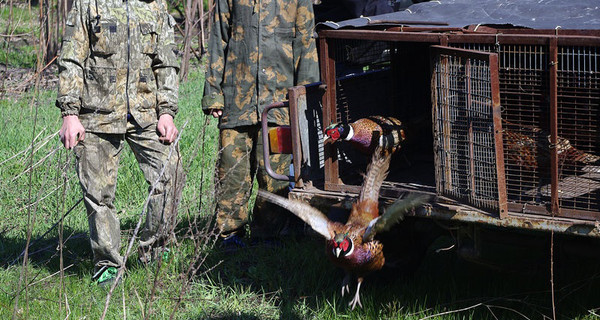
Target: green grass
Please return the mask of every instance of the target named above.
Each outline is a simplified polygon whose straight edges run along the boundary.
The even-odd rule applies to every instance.
[[[413,273],[387,268],[366,279],[361,291],[364,308],[352,311],[347,307],[348,297],[341,298],[339,288],[343,275],[326,260],[322,241],[306,238],[285,240],[280,246],[254,245],[236,252],[226,252],[208,247],[202,247],[200,257],[205,257],[185,294],[175,315],[175,319],[419,319],[447,312],[432,319],[526,319],[518,314],[523,313],[531,320],[551,316],[548,265],[533,273],[508,273],[482,267],[458,259],[454,250],[434,252],[453,243],[451,238],[445,236],[433,244],[420,267]],[[0,100],[1,133],[0,146],[0,308],[0,320],[12,317],[21,269],[19,259],[13,263],[25,246],[28,226],[33,226],[32,239],[38,239],[82,196],[74,171],[72,153],[63,149],[55,135],[61,124],[58,109],[54,107],[55,92],[42,92],[30,106],[31,96]],[[135,261],[136,255],[129,261],[126,280],[112,298],[107,319],[139,319],[144,315],[151,319],[168,319],[176,304],[190,262],[195,256],[195,242],[188,232],[197,217],[199,228],[210,219],[214,200],[212,187],[218,131],[214,119],[207,127],[200,106],[204,73],[194,69],[189,81],[181,86],[180,111],[175,121],[182,133],[181,149],[188,178],[179,209],[178,245],[172,247],[171,258],[159,268],[155,265],[146,267]],[[58,228],[31,246],[30,264],[27,269],[28,291],[20,293],[17,318],[40,319],[98,319],[102,313],[107,292],[90,281],[92,266],[84,207],[79,203],[64,221],[64,276],[61,283],[57,246]],[[558,319],[596,319],[590,312],[599,307],[598,290],[598,262],[582,259],[557,266],[557,274],[567,274],[556,279]],[[148,189],[132,154],[127,147],[122,155],[115,205],[121,213],[124,247],[136,222]],[[31,177],[25,172],[31,163],[38,163]],[[34,137],[35,151],[32,158],[28,149]],[[39,200],[29,211],[30,198]],[[35,217],[35,223],[28,223],[28,213]],[[205,234],[197,231],[195,237]]]
[[[13,5],[12,12],[12,21],[10,25],[9,33],[15,35],[30,34],[33,36],[39,35],[38,21],[39,11],[39,6],[32,6],[30,11],[25,3],[22,5]],[[5,32],[10,20],[10,9],[6,2],[0,6],[0,29],[3,33]]]
[[[16,46],[0,47],[0,62],[8,65],[13,67],[24,68],[34,68],[37,63],[37,48],[31,45],[22,45],[20,46]]]
[[[10,17],[9,5],[0,5],[0,33],[13,35],[9,42],[5,42],[4,37],[0,43],[0,63],[5,64],[11,67],[22,68],[35,68],[37,63],[37,52],[38,48],[35,44],[39,36],[39,23],[38,19],[39,11],[39,7],[32,7],[30,12],[26,6],[13,6],[12,21]]]

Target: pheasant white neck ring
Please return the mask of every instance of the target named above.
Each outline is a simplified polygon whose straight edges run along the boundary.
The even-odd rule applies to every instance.
[[[354,131],[352,126],[350,125],[347,126],[348,130],[348,133],[346,137],[345,136],[344,140],[349,141],[351,140],[354,135]]]

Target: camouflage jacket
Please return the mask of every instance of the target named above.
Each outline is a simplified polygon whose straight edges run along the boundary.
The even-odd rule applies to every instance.
[[[286,100],[287,88],[297,85],[302,85],[318,81],[319,76],[316,46],[313,36],[314,18],[311,0],[217,0],[216,19],[209,42],[209,70],[207,71],[202,106],[205,113],[212,109],[223,109],[223,115],[220,120],[220,128],[231,128],[259,123],[261,113],[269,103]],[[269,113],[269,122],[280,124],[289,123],[289,115],[286,109],[275,109]]]
[[[141,1],[137,0],[75,0],[68,17],[60,56],[58,60],[59,72],[59,90],[56,104],[61,110],[62,115],[78,115],[85,129],[92,132],[109,133],[124,133],[127,121],[127,112],[131,114],[138,124],[145,127],[157,122],[159,116],[166,113],[175,116],[177,111],[178,87],[178,62],[174,51],[174,20],[167,12],[162,0]]]

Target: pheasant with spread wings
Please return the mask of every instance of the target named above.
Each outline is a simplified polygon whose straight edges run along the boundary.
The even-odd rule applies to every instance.
[[[372,160],[368,167],[358,200],[353,206],[349,218],[345,224],[329,220],[323,213],[306,203],[281,197],[259,189],[258,195],[266,200],[285,208],[300,218],[326,239],[326,252],[329,259],[337,266],[345,270],[346,275],[343,281],[341,290],[342,296],[350,292],[349,283],[352,276],[356,277],[358,283],[355,294],[349,305],[354,309],[357,304],[362,307],[359,292],[365,275],[371,272],[379,270],[383,267],[385,260],[383,253],[383,244],[373,238],[378,233],[388,229],[403,218],[404,212],[424,203],[430,197],[421,195],[416,196],[412,195],[398,200],[393,204],[380,216],[378,206],[380,189],[389,169],[391,155],[386,152],[374,152]]]

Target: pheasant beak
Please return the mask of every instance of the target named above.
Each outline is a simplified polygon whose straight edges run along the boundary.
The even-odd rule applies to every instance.
[[[335,251],[334,252],[336,257],[339,258],[339,256],[341,252],[341,248],[335,248]]]

